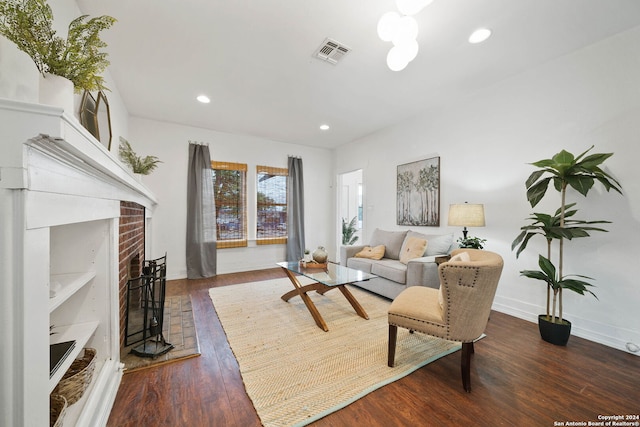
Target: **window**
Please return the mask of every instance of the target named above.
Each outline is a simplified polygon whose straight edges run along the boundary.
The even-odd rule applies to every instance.
[[[216,211],[217,233],[217,248],[241,247],[247,246],[246,205],[246,180],[247,164],[224,162],[211,161],[212,174]]]
[[[256,238],[258,244],[279,244],[286,243],[287,233],[287,180],[288,170],[285,168],[279,168],[264,166],[256,166],[257,178],[257,225]]]

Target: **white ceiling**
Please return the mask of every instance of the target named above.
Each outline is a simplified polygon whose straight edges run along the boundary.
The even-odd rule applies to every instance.
[[[419,26],[418,40],[420,48],[417,58],[401,72],[389,71],[385,61],[391,44],[380,40],[376,34],[377,21],[383,13],[396,9],[392,0],[76,0],[82,12],[94,16],[105,14],[115,17],[119,22],[103,33],[111,63],[109,70],[131,115],[233,133],[251,135],[278,141],[331,148],[359,138],[428,110],[441,108],[456,99],[540,64],[640,24],[640,0],[436,0],[416,16]],[[327,36],[353,49],[336,66],[311,56]],[[493,36],[484,44],[472,45],[465,40],[478,26],[493,29]],[[194,98],[203,92],[213,100],[210,104],[199,104]],[[322,122],[332,125],[329,131],[318,130]]]

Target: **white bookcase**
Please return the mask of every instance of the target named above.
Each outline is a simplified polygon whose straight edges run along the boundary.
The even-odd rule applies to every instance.
[[[0,416],[0,426],[45,426],[49,421],[49,396],[66,370],[85,347],[96,348],[96,365],[91,384],[78,402],[68,407],[64,419],[64,426],[100,426],[106,424],[122,375],[122,365],[119,359],[119,310],[118,287],[119,276],[118,233],[121,201],[132,201],[143,205],[150,217],[156,202],[154,196],[107,150],[72,117],[57,108],[0,99],[0,325]],[[49,373],[49,344],[75,340],[75,346],[51,379]]]

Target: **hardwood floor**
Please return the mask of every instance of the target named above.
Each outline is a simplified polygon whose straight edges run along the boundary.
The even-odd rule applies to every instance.
[[[424,367],[404,378],[373,392],[343,409],[313,423],[314,427],[335,426],[402,426],[553,426],[572,421],[597,422],[599,415],[640,415],[640,357],[635,356],[572,336],[567,347],[554,346],[540,340],[537,325],[494,311],[486,331],[487,337],[476,343],[471,368],[471,393],[464,393],[461,381],[459,351]],[[206,290],[212,287],[284,277],[280,268],[217,276],[213,279],[168,281],[167,295],[191,294],[192,302],[202,356],[124,375],[109,421],[108,426],[200,426],[249,427],[262,425],[245,391],[236,362]]]

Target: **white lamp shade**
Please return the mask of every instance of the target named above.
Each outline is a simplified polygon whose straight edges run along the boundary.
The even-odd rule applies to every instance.
[[[415,40],[407,40],[403,43],[394,46],[399,50],[400,50],[403,57],[407,62],[411,62],[417,56],[419,48],[418,42]]]
[[[471,204],[465,203],[463,204],[451,204],[449,208],[448,221],[448,226],[478,227],[485,227],[485,217],[483,204]]]
[[[398,30],[400,25],[401,18],[399,14],[395,12],[386,12],[380,19],[377,26],[377,32],[380,39],[384,41],[392,41]]]
[[[396,30],[391,40],[395,46],[401,45],[411,41],[417,39],[419,29],[416,21],[413,17],[407,16],[399,18]]]
[[[389,68],[393,71],[400,71],[404,69],[408,65],[409,61],[405,53],[398,47],[394,46],[395,47],[391,48],[387,56],[387,64]]]

